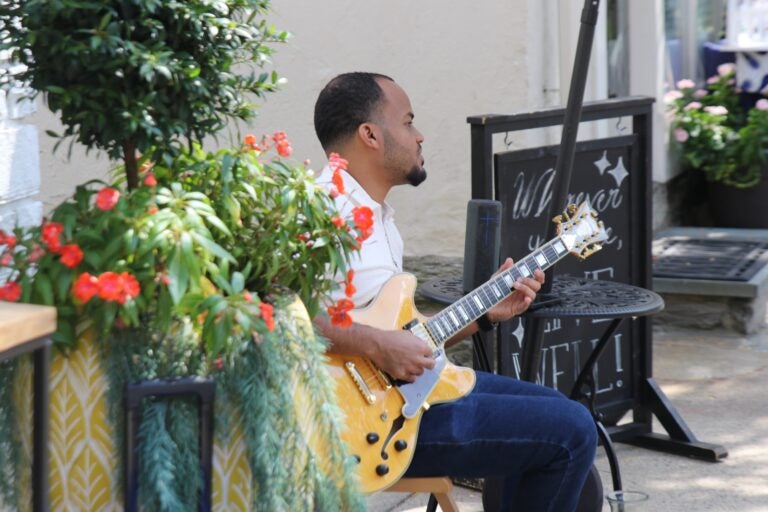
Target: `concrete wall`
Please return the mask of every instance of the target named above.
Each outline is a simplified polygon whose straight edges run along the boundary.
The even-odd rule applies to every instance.
[[[289,134],[298,161],[309,157],[318,168],[324,156],[312,128],[312,110],[318,90],[334,75],[349,70],[372,70],[391,75],[408,91],[415,109],[417,126],[426,136],[424,152],[430,179],[417,190],[402,187],[390,196],[410,253],[462,253],[466,202],[469,197],[469,130],[465,120],[468,115],[490,112],[513,112],[531,108],[528,86],[527,39],[529,30],[525,0],[506,2],[456,2],[449,5],[438,0],[371,2],[344,0],[309,2],[305,0],[275,0],[270,18],[278,28],[293,32],[292,41],[276,50],[275,69],[288,80],[282,91],[269,96],[261,108],[257,121],[239,132],[267,133],[280,128]],[[41,134],[40,155],[43,179],[42,194],[47,207],[56,203],[72,191],[74,185],[92,177],[104,177],[109,161],[86,154],[75,144],[72,159],[67,163],[68,142],[63,143],[55,155],[51,151],[54,141],[44,134],[45,129],[57,130],[56,118],[39,102],[39,112],[33,119]],[[238,137],[235,126],[220,141]]]
[[[251,132],[259,134],[281,129],[287,132],[298,160],[309,158],[317,169],[323,164],[323,154],[312,128],[312,111],[317,92],[333,75],[350,70],[369,70],[389,74],[409,92],[416,116],[415,123],[425,136],[424,154],[430,179],[418,189],[400,187],[389,196],[406,242],[406,254],[462,255],[466,202],[470,198],[469,133],[466,116],[485,113],[514,113],[565,103],[583,2],[559,0],[526,0],[462,2],[391,0],[387,2],[274,0],[269,21],[295,35],[287,45],[278,47],[274,66],[287,81],[281,92],[270,95],[260,108],[258,120],[248,126],[232,126],[219,140],[219,144]],[[56,118],[39,102],[38,111],[31,119],[40,129],[41,196],[47,208],[57,203],[85,179],[105,177],[110,164],[104,156],[87,155],[75,144],[71,160],[67,161],[68,143],[63,143],[55,155],[51,151],[54,141],[44,134],[44,129],[58,130]],[[602,12],[585,100],[604,98],[604,50],[599,47],[605,17]],[[535,136],[543,143],[559,143],[559,130],[549,130]],[[525,137],[512,136],[512,146],[530,145]],[[632,92],[647,92],[650,88],[637,88]],[[652,0],[653,5],[661,5],[661,0]],[[650,17],[658,15],[652,8]]]

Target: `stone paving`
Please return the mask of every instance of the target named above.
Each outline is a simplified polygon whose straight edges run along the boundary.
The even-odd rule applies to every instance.
[[[687,424],[701,441],[725,445],[730,454],[721,462],[711,463],[622,444],[616,444],[625,488],[649,494],[649,501],[634,511],[685,512],[768,512],[768,329],[764,328],[749,336],[723,330],[703,330],[656,326],[654,330],[654,375]],[[368,498],[369,511],[374,512],[400,512],[425,510],[427,496],[390,493],[379,493]],[[457,487],[454,492],[462,512],[482,511],[479,493]],[[604,487],[609,490],[611,480],[606,458],[598,448],[597,464],[603,478]],[[654,431],[664,432],[658,424]],[[611,508],[606,504],[603,511],[608,512]]]

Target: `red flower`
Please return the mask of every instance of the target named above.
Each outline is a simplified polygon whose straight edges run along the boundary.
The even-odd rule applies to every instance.
[[[344,194],[345,190],[343,178],[339,170],[334,170],[332,177],[332,182],[336,188],[337,194]]]
[[[244,298],[245,302],[250,303],[253,301],[253,298],[251,293],[247,291],[244,291],[243,294],[243,300]]]
[[[358,206],[353,209],[353,219],[356,227],[362,231],[368,230],[368,229],[373,227],[373,212],[370,207],[366,206]]]
[[[358,237],[356,237],[356,241],[360,244],[371,236],[373,232],[373,227],[361,230]]]
[[[222,357],[219,357],[214,360],[213,364],[217,371],[218,370],[222,370],[224,366],[224,362]]]
[[[278,154],[282,157],[286,157],[290,156],[292,152],[292,148],[290,144],[284,131],[276,131],[273,135],[272,139],[275,143]]]
[[[108,211],[113,209],[117,203],[119,199],[120,195],[119,191],[113,188],[109,187],[105,187],[98,192],[96,196],[96,205],[100,210],[104,211]]]
[[[244,138],[244,141],[245,145],[249,146],[254,147],[257,143],[255,135],[251,134],[247,134]]]
[[[45,251],[39,244],[35,243],[30,251],[28,256],[28,260],[33,263],[39,260],[45,253]]]
[[[83,258],[83,253],[79,246],[75,244],[68,244],[60,248],[59,252],[60,256],[60,262],[64,265],[70,268],[74,268],[78,266],[81,262]]]
[[[156,214],[159,210],[157,206],[153,205],[147,209],[148,214],[152,215]]]
[[[99,283],[97,278],[86,272],[79,275],[73,286],[73,295],[76,300],[82,303],[86,303],[92,299],[99,291]]]
[[[331,222],[335,225],[340,228],[344,226],[346,222],[344,218],[340,216],[334,216],[331,220]]]
[[[154,174],[155,173],[148,173],[143,182],[145,186],[151,187],[155,187],[157,184],[157,180]]]
[[[264,302],[262,302],[259,304],[261,315],[265,323],[267,330],[270,332],[274,331],[275,327],[274,316],[274,309],[272,305]]]
[[[333,172],[340,170],[346,170],[348,165],[348,161],[340,156],[338,153],[332,152],[329,156],[329,166]]]
[[[11,302],[16,302],[20,299],[21,295],[21,287],[18,283],[14,282],[10,282],[0,287],[0,300]]]
[[[122,304],[125,302],[124,289],[124,281],[120,274],[113,272],[103,272],[98,278],[98,294],[100,298],[106,301],[114,301]]]
[[[350,298],[353,297],[356,292],[356,287],[352,283],[353,278],[355,273],[353,269],[350,269],[347,273],[346,279],[345,290],[345,295]]]
[[[278,154],[282,157],[289,157],[292,153],[292,146],[286,141],[281,141],[276,143],[276,147]]]
[[[342,298],[334,305],[328,306],[327,311],[331,319],[332,325],[336,325],[342,327],[349,327],[352,323],[352,319],[348,312],[354,309],[354,304],[349,298]]]
[[[140,292],[140,285],[136,278],[131,274],[127,272],[122,272],[120,275],[123,281],[123,289],[125,296],[132,298],[132,299],[138,296]],[[125,297],[123,301],[125,301]]]
[[[12,249],[16,246],[17,240],[14,235],[7,234],[2,230],[0,230],[0,245],[7,245],[7,249]]]
[[[43,224],[41,230],[41,236],[43,241],[51,252],[56,253],[60,250],[61,246],[60,237],[64,229],[62,224],[57,222],[50,222]]]

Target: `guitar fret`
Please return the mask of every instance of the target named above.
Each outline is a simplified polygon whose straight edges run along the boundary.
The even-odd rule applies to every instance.
[[[469,322],[469,316],[466,312],[463,305],[460,303],[464,301],[458,301],[456,304],[456,308],[461,314],[465,322]]]
[[[547,266],[549,262],[548,261],[546,257],[543,253],[540,253],[535,256],[535,261],[539,264],[539,268],[542,268]]]
[[[458,327],[460,326],[460,323],[456,315],[453,311],[449,310],[448,311],[449,317],[453,320],[454,324]]]
[[[558,255],[559,256],[564,255],[567,251],[567,250],[560,239],[557,239],[554,243],[553,245],[554,249]]]
[[[514,282],[514,279],[511,277],[509,272],[505,272],[501,275],[506,284],[509,289],[511,289]]]
[[[497,297],[498,298],[499,298],[503,297],[502,293],[495,281],[491,284],[491,288],[494,292]]]
[[[548,245],[544,247],[544,252],[550,264],[555,263],[558,259],[558,255],[557,251],[550,245]]]

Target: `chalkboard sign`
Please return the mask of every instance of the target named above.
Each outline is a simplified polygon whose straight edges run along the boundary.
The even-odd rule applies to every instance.
[[[568,274],[594,279],[606,279],[631,284],[634,280],[632,265],[633,242],[637,237],[633,230],[643,228],[642,223],[632,222],[634,188],[642,185],[644,179],[640,172],[632,173],[637,167],[637,136],[632,135],[590,141],[577,144],[568,203],[578,204],[587,199],[606,226],[609,236],[602,249],[584,261],[571,257],[561,260],[553,271],[557,275]],[[501,257],[521,258],[544,243],[550,217],[555,162],[558,146],[499,153],[494,155],[496,197],[503,204]],[[538,379],[540,383],[569,393],[584,362],[608,325],[606,319],[566,319],[546,320]],[[613,341],[602,355],[596,370],[597,405],[629,403],[633,393],[631,323],[626,321],[614,334]],[[523,340],[522,321],[509,322],[502,330],[500,346],[505,353],[499,354],[500,372],[520,378],[520,354]]]
[[[555,277],[568,273],[576,276],[610,280],[647,289],[651,287],[651,152],[653,99],[644,97],[610,99],[583,104],[581,123],[602,120],[631,120],[631,135],[578,143],[570,185],[573,203],[589,198],[600,217],[611,230],[611,238],[603,250],[581,263],[573,259],[561,261],[554,269]],[[554,170],[558,146],[507,152],[495,152],[494,136],[520,131],[562,125],[565,113],[562,107],[510,115],[492,114],[470,116],[467,120],[471,127],[472,199],[499,199],[503,206],[501,255],[519,258],[530,253],[546,235],[550,215],[558,214],[550,203],[553,191]],[[594,376],[597,384],[596,405],[611,438],[708,460],[718,460],[728,453],[723,447],[699,441],[652,377],[652,335],[650,317],[643,316],[630,321],[625,319],[600,355]],[[542,342],[542,353],[525,352],[524,361],[520,362],[520,345],[524,335],[521,321],[507,322],[500,330],[499,344],[483,338],[481,347],[488,351],[496,348],[498,371],[508,375],[532,378],[537,368],[540,383],[569,392],[595,341],[608,331],[608,324],[598,319],[582,317],[579,322],[563,315],[544,326],[544,335],[539,339],[531,328],[528,338]],[[669,435],[653,432],[654,415]],[[631,420],[617,424],[618,419],[631,408]],[[610,302],[618,297],[605,293],[602,297]],[[542,355],[538,365],[532,355]]]

